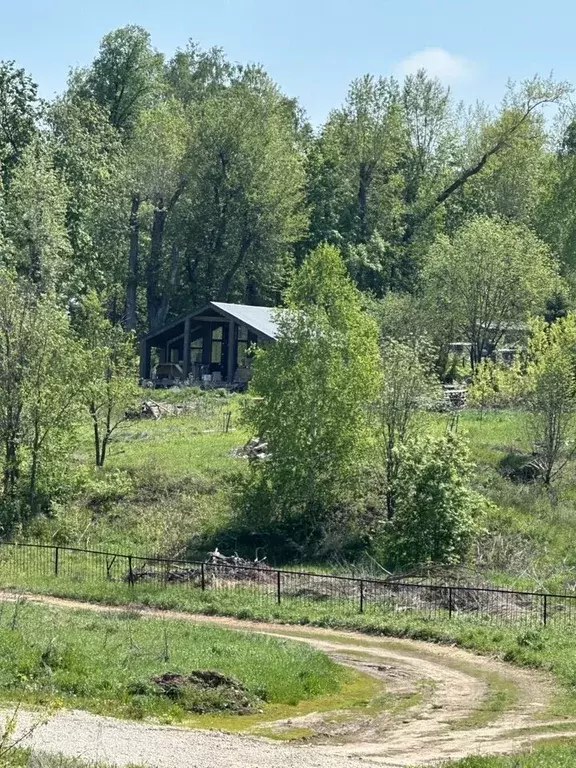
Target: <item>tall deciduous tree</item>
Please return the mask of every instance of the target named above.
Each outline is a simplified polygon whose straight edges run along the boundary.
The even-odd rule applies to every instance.
[[[419,412],[441,400],[441,392],[438,380],[431,372],[429,366],[422,360],[426,358],[426,351],[416,346],[409,346],[393,340],[386,340],[382,349],[382,359],[383,375],[381,392],[378,402],[378,415],[383,449],[386,484],[386,506],[387,516],[390,521],[396,512],[399,475],[401,471],[402,451],[412,433],[416,416]]]
[[[547,324],[542,320],[533,322],[529,350],[529,362],[527,374],[523,377],[526,393],[526,403],[529,414],[529,426],[544,484],[549,485],[558,477],[574,454],[574,440],[576,436],[576,315],[570,314],[556,323]]]
[[[89,68],[75,72],[71,81],[72,90],[84,98],[91,98],[107,111],[111,125],[128,134],[132,130],[142,110],[152,106],[158,96],[162,85],[163,57],[152,48],[149,33],[142,28],[134,25],[129,25],[109,33],[102,39],[98,55]]]
[[[278,315],[279,335],[275,345],[258,353],[253,384],[254,392],[261,397],[248,412],[252,429],[268,443],[270,459],[256,469],[263,529],[283,531],[301,546],[318,547],[323,529],[334,528],[335,519],[330,519],[356,488],[366,458],[369,405],[376,397],[380,379],[377,328],[374,322],[363,310],[360,294],[347,277],[342,257],[334,247],[322,245],[311,254],[297,275],[288,296],[288,309]]]
[[[149,222],[149,252],[145,264],[146,303],[149,329],[154,330],[165,323],[180,273],[180,253],[174,240],[166,247],[166,231],[178,203],[190,180],[193,162],[189,155],[191,127],[186,117],[184,109],[176,99],[168,99],[153,109],[142,113],[135,129],[130,151],[133,164],[133,186],[130,228],[130,243],[126,303],[126,328],[133,331],[136,326],[136,304],[140,262],[140,235],[142,219]]]
[[[191,115],[194,127],[190,149],[192,164],[189,182],[179,204],[179,215],[173,221],[173,240],[182,254],[182,267],[186,290],[185,300],[189,303],[191,294],[199,301],[214,298],[222,300],[261,303],[275,301],[286,282],[286,268],[290,263],[294,246],[305,230],[306,218],[303,201],[305,181],[302,158],[298,149],[293,110],[272,82],[259,70],[247,70],[242,77],[198,106]]]
[[[17,68],[13,61],[1,61],[0,66],[0,178],[4,186],[7,187],[13,170],[20,160],[25,149],[37,134],[38,130],[37,122],[39,118],[41,109],[37,93],[37,87],[31,78],[23,69]]]
[[[32,283],[3,269],[0,273],[0,386],[2,393],[0,400],[0,465],[2,473],[1,497],[3,505],[3,514],[0,524],[5,528],[26,518],[29,513],[37,510],[41,497],[39,493],[41,486],[49,493],[57,490],[47,487],[46,481],[57,463],[67,457],[64,445],[72,427],[78,419],[77,400],[77,377],[81,364],[78,348],[71,334],[68,318],[49,293],[40,293]]]
[[[106,111],[92,100],[82,100],[68,96],[53,102],[47,111],[51,137],[50,146],[54,160],[54,167],[69,191],[66,207],[65,221],[71,250],[71,263],[67,282],[69,296],[78,296],[93,288],[105,294],[111,305],[120,304],[120,309],[110,313],[115,317],[123,311],[123,295],[126,271],[125,254],[128,241],[127,220],[129,208],[128,188],[131,177],[127,154],[119,132],[110,125]]]
[[[120,325],[113,325],[105,315],[97,295],[92,291],[87,294],[80,305],[75,309],[75,325],[85,356],[85,364],[80,373],[80,397],[92,424],[96,467],[102,467],[106,459],[111,437],[137,407],[140,393],[137,380],[137,364],[132,335],[125,334]]]
[[[66,211],[68,199],[68,190],[55,171],[50,149],[38,140],[25,149],[20,163],[14,171],[5,207],[5,233],[7,241],[4,263],[16,269],[20,275],[36,284],[41,291],[49,291],[62,287],[61,280],[68,275],[70,248],[66,227]]]
[[[430,317],[434,318],[440,336],[444,336],[445,329],[462,334],[462,339],[471,344],[471,365],[477,364],[486,352],[491,352],[506,332],[518,324],[527,323],[530,315],[543,312],[548,299],[559,285],[558,266],[544,243],[530,230],[521,226],[479,216],[469,221],[450,239],[446,236],[439,237],[431,249],[423,276],[423,284],[429,307]]]

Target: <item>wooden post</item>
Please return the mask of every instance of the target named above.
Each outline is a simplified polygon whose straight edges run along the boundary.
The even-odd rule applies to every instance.
[[[149,343],[146,339],[142,339],[140,343],[140,379],[150,379],[150,347]]]
[[[186,317],[184,324],[183,345],[183,374],[185,379],[187,379],[189,374],[190,362],[190,317]]]
[[[59,547],[55,547],[54,560],[54,575],[57,577],[59,574]]]
[[[230,385],[232,383],[234,375],[235,348],[235,322],[230,320],[228,328],[228,343],[227,366],[227,380]]]
[[[361,578],[360,583],[360,613],[364,613],[364,582]]]

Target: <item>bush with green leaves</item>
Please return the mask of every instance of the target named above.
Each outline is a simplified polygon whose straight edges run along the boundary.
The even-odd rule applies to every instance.
[[[529,412],[529,429],[545,485],[549,485],[566,467],[576,449],[576,315],[572,313],[550,325],[541,320],[535,320],[532,325],[532,334],[529,345],[529,361],[524,381],[526,406]]]
[[[426,436],[413,438],[399,447],[398,473],[395,487],[396,510],[393,520],[388,525],[388,556],[395,566],[403,566],[425,563],[453,564],[461,561],[465,556],[473,538],[480,531],[481,521],[487,502],[469,487],[473,468],[465,442],[455,434],[450,433],[437,439]]]

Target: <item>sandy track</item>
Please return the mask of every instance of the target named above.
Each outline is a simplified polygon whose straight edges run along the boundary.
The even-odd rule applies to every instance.
[[[531,734],[527,729],[546,723],[546,710],[555,687],[546,675],[520,669],[454,648],[404,640],[373,638],[354,633],[246,622],[217,617],[193,616],[184,613],[133,608],[144,615],[214,624],[227,628],[275,635],[305,642],[332,655],[338,662],[359,668],[386,681],[391,692],[424,691],[418,704],[395,717],[385,713],[372,719],[353,718],[334,738],[325,738],[326,743],[310,745],[282,744],[269,739],[127,722],[80,712],[61,712],[33,731],[27,742],[35,749],[119,765],[140,764],[161,768],[281,768],[303,767],[334,768],[357,766],[405,766],[424,765],[474,754],[506,753],[516,751],[537,740],[551,737],[553,733]],[[513,699],[509,707],[478,728],[473,721],[495,691],[505,689]],[[123,611],[127,610],[48,597],[26,596],[30,600],[65,607],[98,611]],[[21,712],[18,728],[27,729],[35,716]],[[292,720],[292,726],[306,725],[314,716]],[[18,596],[3,593],[0,599],[15,600]],[[576,722],[572,734],[563,730],[561,736],[576,735]]]

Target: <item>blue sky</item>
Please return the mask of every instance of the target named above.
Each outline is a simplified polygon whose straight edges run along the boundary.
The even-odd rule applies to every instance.
[[[0,1],[0,59],[13,59],[28,70],[40,85],[42,96],[49,97],[64,87],[69,67],[89,63],[97,51],[99,39],[108,31],[132,22],[150,30],[155,46],[169,55],[191,37],[205,47],[220,45],[232,60],[260,62],[288,95],[298,97],[315,124],[323,120],[331,108],[342,103],[350,79],[365,73],[401,74],[422,64],[452,87],[455,95],[468,101],[483,100],[493,104],[499,102],[508,76],[517,79],[553,72],[560,78],[576,81],[576,59],[574,43],[576,5],[568,0],[480,0],[294,0],[285,3],[274,0],[89,0],[23,0],[19,3]]]

